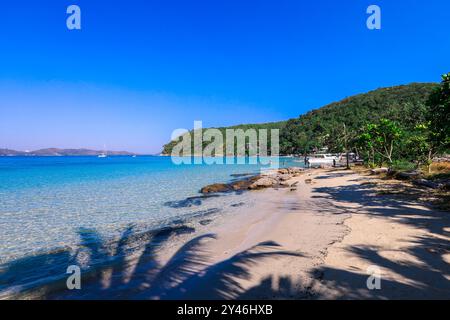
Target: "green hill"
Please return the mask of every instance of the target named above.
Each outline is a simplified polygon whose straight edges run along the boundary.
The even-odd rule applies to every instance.
[[[254,130],[265,129],[269,130],[272,129],[282,129],[285,125],[288,122],[284,121],[280,121],[282,122],[275,122],[259,124],[243,124],[234,126],[226,127],[222,127],[214,128],[221,131],[223,136],[226,137],[225,133],[226,129],[232,129],[236,130],[241,129],[245,131],[245,130],[250,129],[256,129]],[[167,144],[163,146],[163,149],[162,154],[170,155],[172,151],[172,149],[179,141],[179,139],[170,142]],[[204,142],[204,146],[208,144],[209,143]],[[206,131],[207,128],[202,129]],[[190,133],[192,138],[192,131]],[[269,140],[269,145],[270,143],[270,138]]]
[[[413,84],[378,89],[367,93],[356,95],[309,112],[296,118],[283,122],[241,125],[219,129],[223,132],[227,129],[271,129],[275,128],[280,129],[280,150],[282,154],[303,153],[319,148],[327,147],[331,150],[340,148],[337,144],[338,139],[343,133],[344,123],[348,134],[354,134],[367,123],[376,121],[382,118],[386,118],[396,121],[407,130],[412,128],[417,124],[425,121],[426,102],[429,95],[437,85],[433,83],[411,83]],[[172,141],[164,146],[163,153],[170,154],[173,147],[178,141]]]

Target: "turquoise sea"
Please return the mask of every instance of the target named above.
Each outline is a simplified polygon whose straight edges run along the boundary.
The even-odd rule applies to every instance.
[[[242,201],[242,195],[234,194],[201,199],[199,191],[205,185],[237,179],[236,174],[257,173],[262,169],[261,165],[174,165],[169,157],[141,156],[139,157],[110,157],[106,158],[86,157],[0,157],[0,293],[12,280],[2,280],[1,267],[12,263],[18,259],[56,250],[60,248],[75,248],[80,242],[80,230],[93,230],[104,239],[113,238],[131,225],[136,230],[144,231],[159,228],[193,216],[220,214]],[[302,163],[293,163],[293,159],[281,159],[282,166],[298,165]]]

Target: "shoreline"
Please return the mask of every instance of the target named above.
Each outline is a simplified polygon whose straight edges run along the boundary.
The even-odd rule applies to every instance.
[[[387,185],[378,176],[367,176],[356,172],[337,169],[315,169],[289,180],[298,183],[298,190],[285,189],[267,189],[250,192],[256,205],[239,213],[234,220],[228,220],[211,228],[209,232],[217,235],[212,239],[203,239],[199,247],[204,255],[204,263],[192,267],[200,276],[189,276],[171,293],[164,293],[163,299],[197,299],[450,299],[450,214],[413,199],[387,194],[383,188],[390,187],[397,188],[403,182],[395,181]],[[381,278],[381,290],[369,290],[366,284],[374,266],[379,269]],[[169,264],[181,252],[176,248],[164,253],[160,258],[163,264]]]
[[[380,178],[340,169],[315,169],[306,171],[288,181],[297,188],[270,188],[246,192],[253,205],[237,206],[234,212],[216,215],[205,224],[201,223],[201,217],[184,221],[183,226],[192,229],[187,232],[166,232],[161,239],[152,239],[140,249],[132,250],[119,267],[109,266],[90,274],[81,292],[66,291],[44,292],[45,297],[51,299],[184,299],[192,300],[231,299],[450,299],[450,222],[448,213],[438,211],[417,202],[380,193],[374,183]],[[374,265],[380,267],[382,279],[382,290],[369,290],[365,284],[369,275],[366,268]]]

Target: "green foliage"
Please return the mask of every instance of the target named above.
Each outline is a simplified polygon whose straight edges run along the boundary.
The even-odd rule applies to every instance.
[[[405,160],[395,160],[392,164],[392,169],[396,171],[411,171],[415,169],[416,169],[416,165],[413,163],[409,161]]]
[[[429,111],[427,115],[427,119],[429,123],[430,134],[429,139],[430,144],[436,152],[442,152],[447,151],[450,147],[450,73],[449,73],[442,76],[442,81],[439,87],[434,90],[428,101]]]
[[[357,139],[359,147],[368,154],[369,160],[372,155],[372,163],[375,163],[375,157],[377,154],[381,164],[385,160],[391,165],[394,159],[394,152],[403,134],[402,130],[397,123],[388,119],[380,119],[378,122],[366,125],[364,130]]]
[[[229,127],[211,128],[214,129],[218,129],[221,133],[224,139],[223,143],[226,143],[226,129],[243,130],[244,132],[249,129],[253,129],[257,130],[257,135],[259,135],[258,129],[264,129],[268,130],[267,135],[268,144],[267,148],[269,153],[271,148],[271,140],[270,129],[280,129],[285,126],[286,122],[271,122],[273,123],[255,124],[248,124],[238,125]],[[162,154],[171,154],[173,147],[181,141],[182,137],[180,137],[164,145]],[[193,130],[188,133],[191,137],[192,149],[194,146]],[[203,141],[203,148],[205,148],[210,142],[207,141]],[[207,130],[205,127],[202,131],[202,133]],[[236,151],[237,144],[235,140],[235,149]],[[225,147],[223,151],[225,154]],[[247,138],[246,142],[249,142]]]
[[[379,164],[384,161],[393,162],[400,159],[407,159],[411,161],[422,161],[427,147],[423,138],[427,135],[416,128],[421,125],[432,122],[438,133],[434,138],[442,142],[442,137],[448,137],[448,79],[439,89],[435,89],[437,84],[425,83],[415,83],[407,85],[378,89],[364,94],[357,95],[312,111],[297,118],[282,122],[262,124],[242,125],[225,128],[217,128],[225,135],[225,129],[280,129],[280,153],[285,154],[307,154],[322,148],[326,147],[332,152],[343,152],[347,150],[353,150],[363,156],[368,164]],[[164,145],[163,153],[170,154],[172,149],[180,139]],[[430,109],[434,110],[439,109],[440,114],[446,114],[446,118],[441,116],[430,118],[427,114]],[[447,129],[442,129],[442,119],[446,119]],[[428,98],[433,91],[433,98]],[[389,150],[392,142],[392,152]],[[375,131],[374,124],[379,131]]]
[[[364,94],[357,95],[312,111],[295,119],[289,120],[281,131],[280,138],[280,148],[282,153],[287,154],[295,153],[304,154],[327,146],[333,152],[343,152],[343,125],[346,124],[346,130],[350,135],[347,139],[350,146],[355,149],[360,130],[370,123],[374,123],[383,118],[393,121],[399,124],[402,130],[407,131],[411,130],[418,124],[426,122],[427,100],[435,85],[427,83],[415,83],[408,85],[380,89]]]
[[[405,149],[402,153],[403,158],[416,163],[417,167],[419,167],[424,164],[429,165],[431,164],[432,156],[432,148],[429,139],[430,134],[428,125],[424,124],[421,124],[416,126],[414,130],[408,133],[408,134],[405,138],[405,144],[404,142]]]

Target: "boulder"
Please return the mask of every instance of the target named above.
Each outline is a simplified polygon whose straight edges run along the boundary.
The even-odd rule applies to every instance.
[[[253,182],[249,187],[249,189],[253,189],[268,188],[273,186],[277,184],[277,181],[269,177],[263,177]]]
[[[303,173],[305,169],[304,168],[296,167],[291,167],[289,168],[288,169],[288,173],[291,174],[298,174]]]
[[[201,189],[201,193],[205,194],[210,193],[228,192],[232,190],[232,188],[230,185],[226,184],[222,184],[218,183],[220,184],[214,184],[206,186]]]
[[[249,188],[254,182],[260,178],[261,177],[252,177],[252,178],[241,180],[231,183],[231,187],[234,191],[245,190],[249,189]]]
[[[292,177],[292,175],[288,174],[280,174],[282,175],[278,175],[277,178],[278,180],[282,181],[286,181],[291,179]]]

